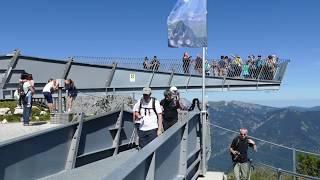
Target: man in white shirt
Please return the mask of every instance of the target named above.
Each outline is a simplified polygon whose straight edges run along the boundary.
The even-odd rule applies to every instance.
[[[162,109],[160,105],[159,101],[154,98],[151,97],[151,88],[147,87],[143,88],[143,98],[142,98],[134,105],[133,112],[135,117],[134,119],[135,123],[139,124],[138,132],[139,140],[139,146],[142,148],[149,143],[159,135],[161,134],[163,129],[162,120]]]
[[[52,78],[48,80],[48,82],[43,89],[43,94],[47,102],[48,108],[49,106],[50,113],[53,113],[54,107],[55,109],[53,102],[52,92],[58,89],[58,83],[54,78],[53,80]]]

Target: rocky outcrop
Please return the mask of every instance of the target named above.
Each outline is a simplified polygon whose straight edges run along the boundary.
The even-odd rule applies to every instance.
[[[10,108],[0,108],[0,115],[6,115],[11,114]]]
[[[132,110],[133,104],[134,106],[134,101],[131,97],[127,96],[115,95],[108,95],[106,96],[78,96],[75,101],[72,108],[72,112],[83,112],[87,115],[94,115],[103,113],[116,110],[120,110],[123,102],[124,106],[124,109],[129,111]]]

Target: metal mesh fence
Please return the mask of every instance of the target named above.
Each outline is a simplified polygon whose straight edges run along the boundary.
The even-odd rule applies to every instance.
[[[254,60],[250,59],[242,61],[236,59],[210,59],[206,60],[205,67],[204,65],[206,76],[219,77],[226,78],[224,77],[239,79],[249,79],[270,80],[274,80],[281,81],[283,74],[283,70],[289,60],[279,59],[256,59]],[[76,56],[72,58],[78,62],[93,64],[108,65],[117,64],[118,67],[151,71],[160,72],[170,72],[174,71],[176,73],[192,75],[202,75],[202,59],[200,58],[184,60],[178,59],[159,59],[154,57],[152,58],[134,58],[112,57],[96,57]]]

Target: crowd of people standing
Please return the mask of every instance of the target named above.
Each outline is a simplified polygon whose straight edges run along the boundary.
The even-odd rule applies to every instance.
[[[217,60],[206,60],[204,68],[205,68],[205,73],[207,76],[222,77],[248,78],[255,79],[259,79],[272,80],[276,72],[276,68],[279,62],[279,58],[275,55],[270,55],[263,59],[261,55],[256,56],[251,54],[245,61],[239,56],[235,56],[233,55],[229,57],[227,56],[222,56]],[[182,59],[183,73],[187,74],[191,73],[191,67],[193,66],[195,74],[202,74],[202,58],[199,54],[195,59],[192,59],[188,52],[185,52]]]

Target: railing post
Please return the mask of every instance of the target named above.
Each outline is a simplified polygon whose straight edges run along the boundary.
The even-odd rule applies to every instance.
[[[65,167],[65,170],[70,170],[74,168],[75,167],[78,150],[80,140],[82,129],[84,117],[84,115],[83,113],[79,113],[77,116],[78,124],[77,128],[74,134],[71,142],[67,159]]]
[[[281,180],[281,169],[279,167],[277,170],[277,180]]]
[[[187,175],[187,163],[188,141],[188,121],[183,128],[182,126],[182,138],[180,144],[180,151],[179,168],[179,176],[184,178],[185,179]]]
[[[114,62],[112,65],[111,73],[110,74],[108,78],[107,76],[108,79],[106,81],[106,86],[105,84],[106,90],[107,93],[108,91],[108,87],[109,89],[112,82],[116,69],[118,65],[118,64]]]
[[[62,90],[64,87],[64,79],[57,79],[58,83],[58,112],[61,113],[62,113]]]
[[[260,80],[260,77],[262,72],[264,68],[264,64],[262,65],[257,78],[257,85],[256,89],[258,89],[259,84]]]
[[[12,74],[12,70],[16,65],[18,61],[20,54],[20,50],[15,50],[13,55],[7,68],[7,69],[2,78],[0,81],[0,99],[5,99],[4,95],[4,91],[6,83],[7,83],[8,79],[11,75]]]
[[[151,160],[150,158],[150,163],[148,168],[146,178],[144,179],[149,180],[154,180],[155,178],[155,171],[156,167],[155,166],[156,152],[153,152],[151,156],[150,155]]]
[[[206,139],[209,137],[206,137],[207,133],[206,135],[207,122],[206,115],[207,111],[206,111],[205,92],[205,69],[206,51],[206,47],[203,47],[202,66],[202,106],[201,113],[202,131],[201,135],[202,137],[202,158],[201,168],[202,172],[201,175],[205,175],[207,171],[207,167],[206,148]]]
[[[293,172],[296,173],[296,149],[293,148],[292,151],[292,157],[293,165],[292,163],[293,167]],[[297,177],[293,176],[293,180],[296,180],[296,178]]]
[[[115,128],[116,132],[113,142],[113,147],[115,148],[114,151],[113,156],[117,155],[119,150],[120,140],[121,133],[122,129],[123,118],[124,104],[125,103],[122,103],[121,110],[121,111],[117,120]]]
[[[64,71],[62,75],[61,79],[67,79],[68,75],[72,65],[72,62],[75,60],[73,58],[69,58],[69,61],[66,63]]]

